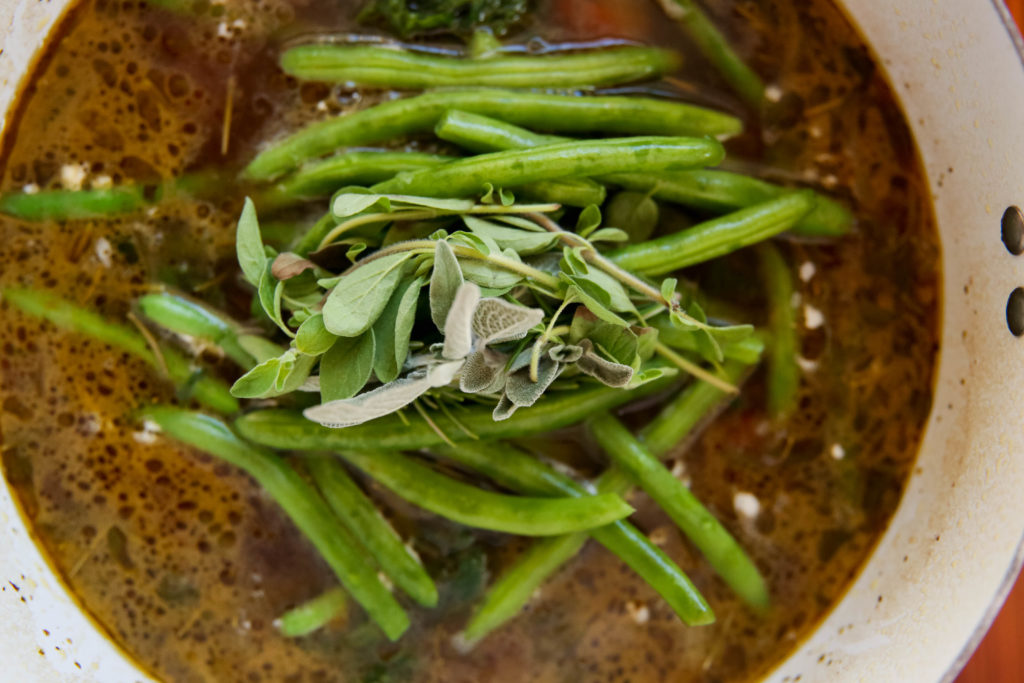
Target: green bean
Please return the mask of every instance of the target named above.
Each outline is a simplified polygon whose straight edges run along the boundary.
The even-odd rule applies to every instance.
[[[565,206],[584,207],[591,205],[600,205],[604,202],[606,195],[606,190],[604,186],[587,178],[562,178],[523,185],[517,188],[516,194],[524,196],[534,201],[544,203],[557,203]]]
[[[94,218],[137,211],[149,203],[143,186],[134,185],[105,189],[75,190],[44,190],[33,193],[17,192],[3,194],[0,198],[0,213],[33,222],[51,220],[59,221]]]
[[[510,565],[504,569],[501,575],[488,589],[485,599],[477,608],[461,637],[467,647],[471,647],[492,631],[517,616],[544,582],[565,563],[577,555],[589,538],[584,532],[542,539],[534,543]]]
[[[434,129],[435,135],[441,139],[450,142],[475,153],[484,153],[514,149],[520,149],[569,141],[567,137],[541,134],[505,122],[494,118],[460,110],[449,110],[442,115]]]
[[[316,597],[289,610],[276,620],[275,624],[284,637],[298,637],[307,635],[323,627],[329,622],[346,614],[349,600],[346,592],[340,586],[329,590]]]
[[[407,89],[421,89],[447,87],[569,88],[592,88],[654,78],[678,68],[680,60],[674,52],[650,47],[624,46],[566,54],[522,55],[502,55],[479,60],[409,51],[373,45],[309,44],[290,48],[281,55],[280,64],[285,72],[300,79],[338,83],[352,83],[361,86]]]
[[[505,570],[488,593],[484,604],[473,617],[471,633],[467,628],[466,640],[474,642],[518,613],[541,584],[580,549],[585,541],[584,533],[538,541]],[[713,385],[698,380],[685,389],[658,414],[641,432],[641,438],[653,452],[661,454],[670,450],[725,400],[732,398]],[[545,486],[550,480],[549,476],[525,475],[516,471],[502,470],[499,463],[488,463],[480,470],[500,483],[514,487],[518,481],[528,485]],[[630,477],[614,465],[597,479],[597,490],[625,495],[631,486]],[[727,381],[738,382],[747,367],[731,362],[723,366]],[[472,459],[461,446],[460,460],[471,466],[481,458]],[[635,568],[645,578],[645,574]]]
[[[655,455],[662,456],[670,451],[676,446],[702,422],[724,403],[732,400],[733,396],[706,382],[698,381],[688,386],[676,398],[665,405],[656,417],[640,431],[640,439]],[[750,370],[752,364],[730,361],[722,365],[722,379],[735,386],[739,384],[743,378]]]
[[[329,196],[345,185],[365,185],[384,181],[399,172],[430,167],[453,160],[453,157],[425,153],[382,151],[365,151],[361,152],[347,152],[322,160],[308,163],[278,182],[257,192],[255,198],[255,203],[261,211],[271,211],[307,201]]]
[[[758,243],[790,228],[809,212],[814,205],[813,192],[799,191],[698,224],[691,228],[646,242],[621,248],[608,253],[607,257],[622,268],[650,276],[657,276],[722,256],[738,249]]]
[[[133,329],[107,321],[103,317],[47,292],[23,289],[7,289],[2,291],[3,298],[24,312],[44,319],[60,328],[89,336],[140,358],[156,369],[162,370],[160,359],[166,369],[168,378],[177,385],[188,387],[196,401],[218,412],[229,414],[239,412],[238,402],[230,393],[227,385],[215,378],[193,369],[186,358],[172,349],[160,347],[161,359],[158,358],[143,336]]]
[[[396,452],[368,452],[343,450],[339,455],[400,497],[415,505],[443,517],[467,526],[529,536],[548,536],[597,527],[628,516],[634,510],[616,495],[610,494],[583,497],[537,498],[504,495],[476,488],[445,476]]]
[[[487,183],[497,187],[514,187],[534,182],[569,177],[591,177],[617,171],[643,170],[654,171],[712,165],[720,162],[725,155],[721,144],[708,138],[646,136],[642,137],[574,141],[474,156],[425,170],[400,173],[390,180],[372,186],[374,192],[449,197],[467,196],[484,192]]]
[[[787,416],[796,406],[800,385],[800,370],[797,363],[798,347],[795,314],[793,303],[794,287],[792,272],[779,250],[766,243],[758,246],[762,284],[769,306],[769,325],[772,335],[767,361],[767,402],[770,414],[777,417]]]
[[[243,368],[250,369],[256,364],[256,359],[239,345],[237,337],[242,327],[236,322],[198,302],[183,296],[166,292],[144,295],[138,301],[141,312],[155,323],[174,333],[197,338],[215,345],[222,349],[226,355]]]
[[[325,155],[342,147],[369,144],[407,135],[431,132],[444,111],[455,109],[499,117],[511,123],[570,133],[602,133],[623,135],[728,136],[738,133],[742,127],[738,119],[715,111],[681,103],[637,97],[560,95],[496,89],[470,89],[450,91],[440,91],[388,102],[357,112],[314,124],[286,138],[257,156],[245,170],[245,176],[254,180],[271,179],[310,159]]]
[[[736,173],[710,169],[694,169],[653,173],[617,173],[601,176],[598,181],[632,190],[651,194],[652,198],[718,213],[736,210],[779,197],[794,190]],[[569,141],[566,137],[540,134],[494,118],[460,111],[449,111],[443,116],[435,130],[438,137],[477,153],[519,149]],[[836,202],[816,194],[814,209],[793,226],[793,231],[806,236],[831,237],[842,235],[849,231],[853,220],[850,212]]]
[[[649,449],[635,437],[614,417],[606,413],[591,418],[587,424],[591,432],[614,463],[623,470],[660,505],[687,537],[701,552],[718,574],[745,602],[758,609],[766,609],[770,601],[766,585],[756,567],[737,542],[720,523],[700,502],[681,481],[671,474]]]
[[[667,15],[680,23],[703,55],[713,66],[738,95],[751,107],[759,109],[764,97],[764,85],[759,76],[747,65],[738,56],[721,33],[693,0],[659,0]]]
[[[310,456],[303,461],[327,502],[353,535],[359,539],[384,573],[400,588],[421,605],[430,607],[437,605],[438,595],[436,587],[419,560],[404,544],[402,539],[333,456]]]
[[[711,169],[696,169],[688,171],[669,172],[658,174],[632,173],[613,174],[601,177],[599,181],[641,192],[650,192],[653,198],[686,206],[719,213],[740,209],[783,196],[794,190],[736,173]],[[849,211],[840,204],[817,193],[813,209],[792,227],[793,232],[806,236],[821,237],[835,237],[848,233],[854,219]]]
[[[412,450],[437,446],[446,441],[426,420],[413,420],[407,424],[397,415],[388,415],[363,424],[339,429],[324,427],[303,417],[301,412],[277,409],[251,412],[239,418],[234,425],[242,436],[261,445],[286,450],[330,450],[349,449],[372,450]],[[628,402],[666,389],[674,380],[665,378],[628,391],[596,385],[569,392],[547,394],[531,407],[518,410],[506,420],[494,422],[491,407],[477,405],[451,410],[458,424],[442,413],[431,413],[431,419],[448,440],[457,442],[470,438],[467,431],[482,440],[522,437],[546,432],[580,422],[591,413],[611,409]]]
[[[349,593],[392,640],[396,640],[409,626],[409,618],[378,577],[373,566],[365,561],[362,548],[335,516],[328,504],[286,461],[273,453],[252,447],[241,440],[223,423],[206,415],[166,406],[154,406],[144,410],[144,416],[154,421],[172,438],[207,452],[241,469],[254,478],[317,549]]]
[[[687,624],[709,623],[714,616],[706,602],[686,576],[664,553],[628,522],[621,520],[610,525],[590,530],[589,534],[625,562],[656,590]],[[589,491],[569,477],[511,446],[502,446],[500,452],[495,452],[495,445],[470,442],[440,450],[442,455],[488,476],[496,481],[522,493],[552,495],[587,496]],[[528,580],[528,586],[512,589],[521,580],[503,573],[465,630],[465,638],[474,643],[499,624],[498,615],[514,615],[532,594],[533,582]],[[551,544],[556,556],[578,546],[574,541],[563,544]],[[531,577],[540,575],[535,570],[525,574]],[[521,600],[513,610],[512,600]],[[552,560],[544,560],[544,566],[548,566]],[[539,551],[542,556],[549,551]]]
[[[455,110],[446,112],[441,118],[435,128],[435,134],[440,138],[459,145],[475,152],[488,152],[530,147],[542,144],[549,144],[568,141],[568,138],[553,136],[542,136],[514,126],[508,127],[515,131],[522,131],[529,137],[529,142],[516,138],[511,142],[523,144],[512,144],[502,147],[494,147],[474,142],[474,133],[481,130],[486,132],[492,119],[465,112]],[[520,188],[521,193],[539,201],[552,202],[570,206],[584,207],[591,204],[598,205],[603,204],[605,197],[605,187],[585,177],[575,179],[560,179],[534,183]]]

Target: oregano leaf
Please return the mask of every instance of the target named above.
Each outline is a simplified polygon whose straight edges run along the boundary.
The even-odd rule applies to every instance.
[[[400,283],[381,315],[372,327],[376,346],[374,362],[374,371],[378,379],[383,383],[390,382],[399,376],[407,355],[412,328],[415,321],[416,309],[420,290],[425,281],[422,277]]]
[[[294,342],[296,349],[303,353],[313,356],[318,356],[323,354],[334,344],[338,337],[327,330],[321,312],[308,317],[298,328]]]
[[[328,351],[323,354],[320,364],[320,381],[321,401],[326,402],[353,397],[364,387],[372,374],[375,348],[374,332],[370,330],[359,336],[338,338]]]
[[[242,212],[237,224],[236,235],[236,252],[239,265],[246,280],[254,286],[259,286],[266,264],[266,255],[260,232],[255,206],[251,199],[246,197]]]
[[[329,293],[323,308],[325,326],[333,334],[343,337],[353,337],[361,334],[371,327],[383,310],[402,277],[404,264],[413,256],[410,252],[398,252],[374,259],[368,263],[360,262],[354,270],[344,276]]]
[[[598,206],[592,204],[587,206],[581,211],[576,224],[575,232],[584,238],[589,235],[601,225],[602,219],[601,212]]]

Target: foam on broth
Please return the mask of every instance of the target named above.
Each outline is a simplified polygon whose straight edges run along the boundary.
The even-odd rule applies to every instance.
[[[687,629],[648,587],[603,548],[592,543],[546,586],[523,615],[463,656],[450,643],[488,579],[524,545],[510,537],[469,531],[416,510],[370,485],[404,537],[411,536],[442,591],[438,610],[411,609],[415,625],[398,644],[387,641],[354,607],[347,619],[302,640],[282,639],[271,624],[285,610],[335,584],[330,570],[260,489],[231,467],[151,434],[132,417],[140,402],[174,399],[173,390],[144,363],[80,335],[64,333],[0,304],[0,425],[4,471],[50,557],[89,611],[140,664],[166,680],[521,681],[725,681],[755,676],[786,655],[839,597],[891,516],[914,458],[929,405],[937,331],[939,253],[925,186],[908,130],[870,56],[839,12],[826,2],[711,3],[710,9],[762,74],[773,74],[782,99],[728,150],[771,177],[818,184],[850,201],[858,212],[858,233],[836,244],[788,243],[785,254],[798,271],[804,388],[798,413],[781,425],[764,417],[760,376],[752,377],[740,399],[671,462],[765,571],[776,607],[762,618],[740,606],[655,506],[636,494],[637,520],[690,575],[719,615],[713,626]],[[60,187],[80,179],[150,183],[211,164],[236,167],[252,156],[260,141],[380,96],[294,81],[273,68],[277,44],[309,30],[351,30],[349,2],[267,0],[244,7],[196,4],[204,16],[192,19],[134,2],[87,0],[70,13],[23,94],[3,145],[1,190]],[[46,288],[119,321],[152,283],[169,283],[244,317],[250,293],[234,277],[234,225],[242,195],[233,189],[204,198],[175,196],[129,218],[32,225],[0,216],[0,284]],[[690,57],[682,76],[719,100],[724,88],[651,4],[604,0],[602,7],[633,7],[619,33],[679,47]],[[759,322],[766,316],[751,274],[756,261],[742,254],[690,275]],[[580,2],[541,3],[540,21],[522,32],[555,41],[601,37]],[[601,458],[577,433],[569,432],[531,447],[597,471]],[[230,92],[233,113],[226,153],[222,155],[224,110]],[[760,510],[748,518],[749,499],[736,494],[752,494]]]

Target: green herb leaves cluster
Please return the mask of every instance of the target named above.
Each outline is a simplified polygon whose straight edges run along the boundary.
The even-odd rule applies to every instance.
[[[680,296],[674,278],[656,285],[624,271],[602,256],[601,245],[629,241],[629,233],[605,224],[596,205],[580,210],[572,231],[560,227],[560,206],[519,204],[511,194],[491,187],[479,201],[376,194],[348,187],[332,198],[330,220],[320,222],[300,241],[313,251],[276,253],[263,244],[254,207],[247,201],[238,224],[237,253],[243,276],[256,288],[261,311],[292,340],[287,350],[262,360],[236,382],[231,392],[243,398],[273,398],[296,391],[320,391],[321,404],[305,409],[307,418],[334,428],[365,422],[425,400],[432,404],[468,400],[490,402],[495,420],[506,419],[520,408],[531,406],[548,391],[592,380],[616,388],[631,388],[678,370],[654,359],[665,347],[659,340],[659,329],[667,330],[672,352],[662,354],[684,369],[722,362],[726,349],[750,336],[750,326],[713,326],[696,303]]]

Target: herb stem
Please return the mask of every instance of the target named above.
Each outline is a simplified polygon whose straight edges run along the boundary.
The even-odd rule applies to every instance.
[[[739,391],[735,386],[707,371],[699,365],[688,360],[661,342],[656,342],[655,347],[657,353],[686,372],[729,394],[735,394]]]

